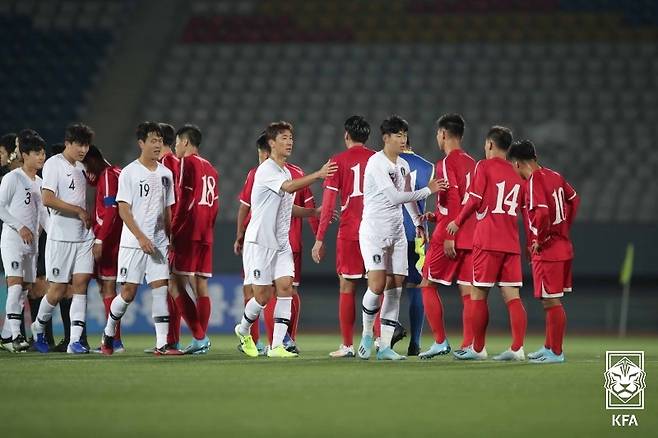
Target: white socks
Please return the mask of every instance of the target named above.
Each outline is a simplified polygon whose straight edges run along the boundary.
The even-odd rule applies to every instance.
[[[86,294],[73,294],[70,310],[71,329],[70,330],[70,343],[79,342],[85,326],[87,297]]]
[[[20,330],[23,313],[23,293],[21,284],[16,285],[10,286],[9,285],[6,306],[6,318],[2,333],[3,338],[10,338],[14,339],[20,335]]]
[[[261,306],[253,297],[246,303],[242,319],[238,328],[238,332],[243,336],[247,336],[250,332],[251,326],[254,322],[258,324],[258,319],[264,307],[265,306]]]
[[[37,316],[36,324],[34,325],[37,333],[35,334],[40,334],[44,332],[46,323],[51,320],[53,311],[57,303],[53,305],[48,302],[47,296],[44,296],[40,303],[40,304]]]
[[[384,291],[384,299],[382,304],[380,317],[381,319],[381,331],[380,348],[386,348],[391,346],[391,342],[399,316],[399,309],[402,290],[401,287]]]
[[[364,295],[362,302],[362,312],[363,336],[373,336],[373,326],[376,315],[380,307],[380,296],[377,295],[368,288]]]
[[[125,313],[128,307],[129,303],[122,298],[120,294],[118,294],[113,300],[110,307],[110,310],[104,331],[105,335],[108,336],[114,337],[116,333],[116,327],[122,317]]]
[[[167,302],[167,285],[152,289],[152,315],[155,323],[156,339],[156,348],[163,348],[167,343],[167,335],[169,327],[169,312]]]
[[[292,302],[292,297],[277,297],[274,312],[274,328],[272,346],[273,349],[283,344],[283,339],[288,329],[290,323]]]

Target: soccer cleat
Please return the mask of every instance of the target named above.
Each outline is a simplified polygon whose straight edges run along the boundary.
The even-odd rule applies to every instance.
[[[179,355],[184,355],[183,351],[179,350],[178,348],[174,348],[172,345],[166,344],[162,347],[158,348],[156,347],[153,354],[157,356],[170,355],[178,356]]]
[[[565,362],[565,357],[563,351],[560,355],[556,355],[553,351],[549,349],[545,354],[540,357],[533,359],[529,360],[529,363],[541,364],[556,363],[561,363]]]
[[[104,333],[103,332],[101,344],[100,351],[103,355],[112,355],[114,352],[114,337],[108,336]]]
[[[14,340],[13,338],[12,345],[15,353],[16,352],[24,352],[28,350],[30,346],[30,345],[27,341],[24,336],[19,334]]]
[[[206,335],[202,340],[193,339],[191,344],[186,347],[183,351],[186,354],[205,354],[209,351],[211,344],[209,339]]]
[[[256,347],[258,352],[258,356],[266,356],[267,352],[267,346],[264,344],[259,340],[256,344]]]
[[[293,338],[287,337],[287,341],[285,337],[283,343],[283,344],[286,350],[293,353],[299,354],[300,352],[295,342],[295,341],[291,339]]]
[[[372,335],[364,335],[361,340],[358,350],[358,354],[361,359],[366,360],[370,359],[373,343],[374,343]]]
[[[0,350],[4,350],[10,352],[15,352],[14,349],[13,341],[10,336],[10,338],[2,338],[0,342]]]
[[[67,339],[63,339],[51,350],[54,352],[64,353],[67,352],[70,341]]]
[[[146,354],[154,354],[156,349],[156,347],[152,347],[150,348],[145,349],[142,351]],[[168,344],[167,344],[169,348],[180,350],[180,343],[176,342],[178,343]]]
[[[126,351],[125,347],[122,342],[121,339],[117,339],[115,338],[113,342],[113,349],[115,354],[118,354],[123,353]]]
[[[533,359],[537,359],[551,351],[551,350],[547,348],[543,345],[540,349],[527,355],[527,358],[531,360]]]
[[[418,355],[419,359],[430,359],[437,356],[449,354],[448,353],[452,350],[446,338],[443,343],[438,343],[434,342],[432,346],[427,350],[423,352]]]
[[[398,342],[407,336],[407,332],[405,328],[398,322],[396,325],[391,342],[391,348]]]
[[[335,358],[351,358],[355,356],[354,348],[355,347],[351,346],[340,345],[339,349],[330,353],[329,354],[330,357]]]
[[[279,345],[278,347],[268,349],[267,353],[267,357],[274,358],[289,358],[298,357],[298,355],[299,354],[288,351],[283,345]]]
[[[375,350],[376,352],[379,351],[380,345],[381,340],[380,337],[376,337],[374,341]]]
[[[419,345],[414,343],[410,343],[408,347],[407,356],[418,356],[420,353],[420,347]]]
[[[391,348],[390,347],[386,347],[379,350],[376,356],[377,360],[393,360],[391,361],[407,360],[406,356],[400,355]]]
[[[492,359],[496,361],[525,361],[525,356],[524,351],[522,346],[516,351],[514,351],[510,348],[500,354],[493,357]]]
[[[34,343],[33,344],[33,348],[34,346],[35,350],[41,353],[47,353],[51,350],[50,349],[47,342],[45,338],[45,334],[43,333],[38,333],[40,334],[36,334],[36,339]]]
[[[257,357],[259,354],[258,350],[256,347],[250,334],[246,335],[241,335],[239,331],[239,324],[235,326],[234,331],[240,342],[238,349],[240,351],[249,357]]]
[[[455,351],[455,359],[462,360],[475,360],[477,361],[486,360],[488,356],[485,348],[480,352],[475,351],[471,345],[458,354]]]
[[[69,354],[85,354],[89,353],[89,351],[82,343],[78,341],[79,342],[75,342],[68,344],[66,352]]]

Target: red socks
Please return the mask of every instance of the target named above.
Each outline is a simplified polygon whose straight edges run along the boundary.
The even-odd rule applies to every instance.
[[[489,316],[487,301],[485,300],[471,300],[471,311],[473,335],[473,347],[476,352],[481,352],[485,345],[486,329],[488,324]]]
[[[187,292],[183,290],[175,300],[176,302],[176,307],[179,309],[180,313],[185,320],[195,339],[199,340],[205,338],[205,333],[202,329],[197,312],[197,309],[194,302]]]
[[[292,295],[291,317],[289,329],[288,331],[290,336],[293,340],[296,340],[297,329],[298,325],[301,305],[300,297],[298,293]]]
[[[276,304],[276,300],[277,300],[276,296],[272,296],[263,311],[265,323],[266,330],[268,338],[268,345],[271,345],[273,341],[274,323],[274,312]]]
[[[254,321],[254,322],[251,326],[250,333],[255,344],[259,342],[260,332],[259,326],[260,322],[260,317],[259,320]],[[245,306],[250,299],[245,298],[244,301]]]
[[[552,342],[551,337],[552,322],[550,316],[550,309],[552,308],[544,308],[545,314],[545,340],[544,347],[548,349],[551,349]]]
[[[355,297],[353,293],[339,293],[339,322],[343,345],[348,346],[353,345],[353,335],[355,319]]]
[[[566,329],[566,314],[562,305],[558,305],[546,309],[546,319],[547,327],[550,332],[550,349],[557,355],[562,354],[562,347],[564,336]]]
[[[105,311],[105,317],[107,321],[107,319],[109,315],[110,309],[111,304],[114,298],[115,297],[104,297],[103,300]],[[113,337],[117,340],[121,340],[120,323],[120,321],[118,321],[116,327],[115,337]]]
[[[426,317],[432,330],[433,335],[436,343],[443,343],[445,340],[445,329],[443,317],[443,308],[438,289],[432,286],[427,286],[422,288],[422,296]]]
[[[206,296],[207,297],[198,297],[196,305],[197,305],[197,311],[199,322],[202,330],[206,335],[209,322],[211,311],[211,303],[210,298]]]
[[[516,298],[507,302],[507,305],[509,313],[512,336],[512,343],[511,350],[516,351],[523,346],[527,325],[527,314],[520,298]]]
[[[462,295],[463,311],[462,310],[463,332],[463,340],[461,346],[462,350],[463,349],[471,345],[473,342],[472,316],[471,303],[472,303],[470,295]]]

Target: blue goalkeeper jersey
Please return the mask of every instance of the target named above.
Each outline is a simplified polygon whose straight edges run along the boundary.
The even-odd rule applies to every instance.
[[[412,152],[403,152],[400,156],[409,164],[411,179],[411,190],[418,190],[426,187],[434,175],[434,165],[430,162],[418,155]],[[407,241],[414,241],[416,234],[416,228],[406,208],[403,208],[404,224]],[[426,200],[416,201],[421,214],[425,213]],[[425,229],[427,232],[427,223],[424,223]]]

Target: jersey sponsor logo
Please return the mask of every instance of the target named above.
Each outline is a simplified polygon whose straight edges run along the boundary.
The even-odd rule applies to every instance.
[[[376,264],[380,264],[382,259],[381,255],[377,254],[373,255],[373,262]]]
[[[606,391],[606,409],[635,409],[640,410],[644,409],[644,396],[646,373],[644,370],[644,351],[606,351],[606,370],[604,374],[605,380],[604,387]]]
[[[255,279],[259,279],[261,276],[261,271],[257,269],[255,269],[253,273]]]
[[[12,269],[17,270],[19,268],[20,264],[18,261],[12,261],[11,263]]]

